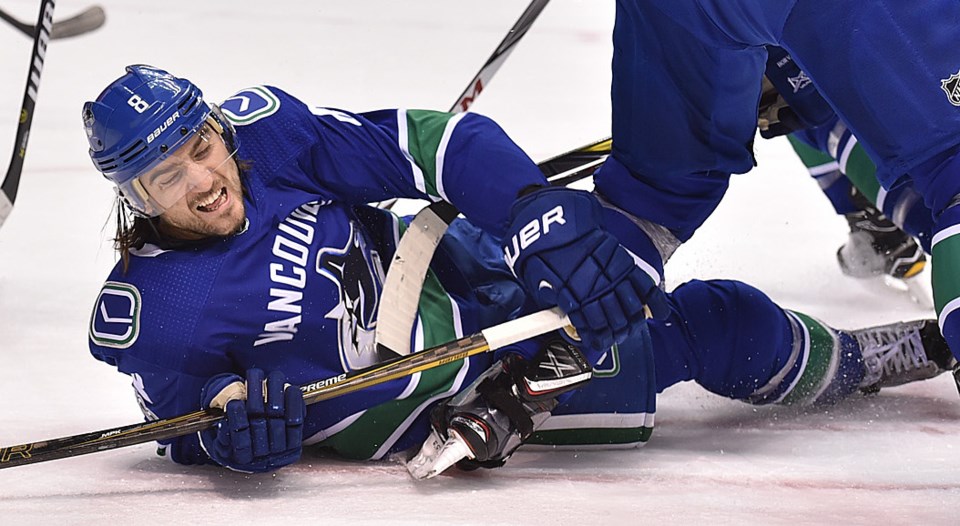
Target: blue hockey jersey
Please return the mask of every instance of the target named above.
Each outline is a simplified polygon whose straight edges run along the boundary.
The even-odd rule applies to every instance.
[[[535,166],[492,121],[478,115],[396,110],[356,114],[325,108],[312,108],[274,87],[257,87],[241,91],[223,103],[222,110],[235,126],[244,174],[247,227],[241,234],[175,250],[148,245],[136,251],[126,274],[118,264],[102,289],[90,321],[90,346],[94,356],[133,376],[138,398],[147,416],[164,418],[199,409],[199,390],[210,376],[229,370],[241,374],[250,367],[284,370],[291,382],[304,383],[371,365],[377,359],[373,345],[377,308],[385,270],[401,233],[402,223],[391,214],[361,204],[397,196],[450,200],[486,230],[499,233],[505,227],[511,203],[520,187],[545,181]],[[491,357],[477,357],[478,365],[461,362],[309,407],[305,436],[318,443],[336,435],[334,447],[350,457],[377,458],[392,448],[410,446],[403,434],[431,401],[450,395],[487,365]],[[503,320],[523,297],[518,293],[511,308],[508,297],[479,303],[466,280],[449,264],[445,279],[454,293],[448,293],[433,272],[426,281],[417,325],[411,336],[414,351],[445,342],[480,329],[476,322],[490,316],[477,310],[497,311],[493,317]],[[196,436],[175,440],[173,454],[180,461],[204,461]]]
[[[518,314],[526,297],[505,266],[495,237],[506,228],[510,205],[521,188],[546,182],[534,163],[490,120],[479,115],[410,110],[389,110],[358,114],[327,108],[310,107],[275,87],[255,87],[238,92],[220,107],[235,126],[245,191],[246,229],[236,235],[171,250],[148,244],[134,252],[127,272],[118,263],[102,289],[91,316],[89,341],[92,354],[132,377],[138,400],[148,419],[168,418],[200,409],[200,390],[210,376],[229,371],[241,375],[250,367],[283,371],[292,383],[304,384],[375,364],[374,331],[384,275],[405,225],[392,214],[363,204],[396,196],[451,201],[471,220],[454,222],[437,251],[422,292],[410,346],[414,351],[446,342]],[[428,432],[428,410],[434,402],[457,392],[488,367],[495,356],[481,355],[309,406],[304,431],[305,443],[325,446],[348,458],[373,459],[419,444]],[[641,412],[612,420],[557,420],[623,428],[625,422],[636,429],[620,442],[644,442],[652,426],[654,390],[648,345],[640,344],[646,351],[631,369],[630,381],[644,380]],[[183,463],[208,462],[196,435],[171,440],[168,447],[174,460]],[[632,393],[626,407],[605,401],[610,411],[627,413],[639,400]]]

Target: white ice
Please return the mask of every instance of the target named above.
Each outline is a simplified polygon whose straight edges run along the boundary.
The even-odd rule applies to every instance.
[[[949,377],[944,376],[819,411],[751,406],[710,395],[694,385],[675,386],[660,397],[655,435],[642,450],[596,452],[519,452],[504,469],[413,481],[399,463],[349,463],[309,454],[298,464],[272,475],[248,476],[220,469],[180,467],[154,455],[152,444],[0,471],[0,524],[285,524],[289,521],[335,524],[755,524],[957,524],[960,490],[956,437],[960,434],[960,398]],[[389,2],[385,0],[146,2],[101,0],[109,19],[101,31],[50,43],[22,183],[14,212],[0,231],[0,444],[9,445],[121,426],[141,420],[128,379],[88,355],[86,337],[89,309],[115,257],[110,246],[112,190],[88,161],[79,110],[130,63],[156,64],[201,84],[209,100],[223,99],[239,88],[264,82],[281,86],[314,104],[360,110],[390,107],[448,108],[527,4],[519,0]],[[691,242],[679,250],[667,269],[670,286],[691,278],[738,278],[760,287],[780,303],[847,328],[934,315],[903,293],[841,276],[834,257],[847,231],[783,140],[757,142],[758,169],[734,178],[727,199]],[[608,92],[613,2],[554,0],[473,108],[495,118],[534,159],[541,159],[609,134]],[[0,23],[0,152],[10,152],[29,58],[28,40]],[[6,0],[2,7],[24,20],[35,19],[35,0]],[[56,13],[65,18],[87,6],[84,2],[62,2]]]

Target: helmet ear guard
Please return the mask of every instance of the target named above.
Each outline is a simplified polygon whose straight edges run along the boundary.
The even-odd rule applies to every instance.
[[[226,118],[218,104],[210,104],[210,113],[207,117],[207,121],[216,132],[222,136],[229,150],[234,151],[237,147],[237,142],[234,125]]]

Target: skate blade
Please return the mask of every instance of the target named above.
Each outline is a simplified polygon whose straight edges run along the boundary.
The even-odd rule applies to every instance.
[[[885,286],[906,295],[916,304],[920,307],[926,310],[934,310],[934,306],[932,292],[924,283],[922,279],[900,279],[887,275],[883,275],[883,282]]]

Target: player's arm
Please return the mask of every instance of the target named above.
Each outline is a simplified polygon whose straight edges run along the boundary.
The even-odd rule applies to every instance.
[[[317,124],[317,140],[311,151],[312,172],[327,192],[332,192],[337,200],[355,203],[366,203],[394,197],[409,197],[451,202],[476,225],[500,238],[509,224],[511,206],[524,188],[547,185],[547,181],[535,164],[494,121],[479,114],[467,113],[454,114],[427,110],[387,110],[356,114],[325,108],[312,108]]]
[[[214,427],[200,432],[160,441],[159,453],[169,457],[176,463],[188,465],[213,463],[241,472],[261,472],[273,470],[296,461],[300,457],[305,406],[299,388],[286,382],[283,374],[277,371],[266,374],[256,369],[247,372],[246,378],[230,372],[203,378],[136,359],[120,359],[117,364],[119,369],[131,377],[137,400],[147,421],[171,418],[206,408],[221,408],[226,415]]]
[[[154,364],[141,358],[133,349],[122,349],[120,353],[114,348],[104,346],[91,339],[90,348],[94,357],[117,367],[119,371],[129,376],[135,397],[146,421],[154,421],[200,410],[200,393],[206,379],[187,374]],[[189,435],[159,441],[158,453],[171,459],[176,463],[188,465],[213,463],[200,445],[199,434],[194,433]]]
[[[588,192],[549,187],[536,165],[491,119],[475,114],[454,114],[415,110],[388,110],[359,115],[327,109],[313,109],[317,116],[317,143],[311,151],[311,169],[326,192],[332,192],[337,199],[362,203],[394,197],[420,197],[451,202],[473,223],[501,239],[507,263],[539,307],[559,306],[569,317],[581,336],[584,349],[597,356],[614,344],[639,333],[645,320],[645,305],[661,316],[662,294],[651,276],[606,228],[600,201]]]

